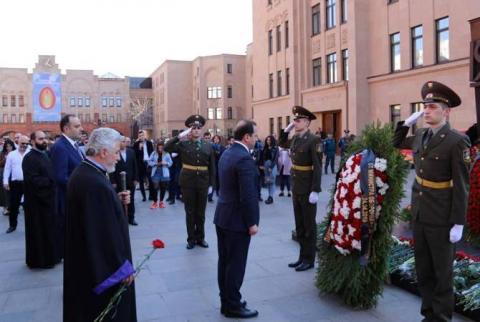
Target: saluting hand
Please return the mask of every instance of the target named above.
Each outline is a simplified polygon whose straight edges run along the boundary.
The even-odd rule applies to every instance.
[[[189,128],[183,131],[178,135],[179,139],[182,139],[186,137],[192,130],[192,128]]]
[[[422,110],[417,112],[416,112],[411,115],[405,120],[404,125],[409,127],[416,123],[419,118],[423,115],[424,111]]]
[[[295,124],[294,122],[291,122],[284,130],[285,133],[289,133],[293,128]]]

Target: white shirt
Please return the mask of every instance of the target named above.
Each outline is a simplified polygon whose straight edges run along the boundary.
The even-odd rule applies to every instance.
[[[76,144],[76,142],[64,134],[62,134],[70,143],[75,149],[76,151],[77,149],[77,148],[75,144]]]
[[[150,158],[148,152],[147,141],[145,141],[147,140],[143,141],[143,161],[147,162],[149,159]]]
[[[3,184],[8,185],[10,179],[13,181],[23,181],[23,175],[22,164],[24,156],[29,152],[29,150],[25,151],[22,155],[18,150],[14,150],[7,155],[5,167],[3,177]]]
[[[120,153],[123,160],[125,163],[127,160],[127,153],[126,149],[124,150],[120,150]]]
[[[243,142],[239,141],[237,141],[235,140],[234,142],[239,144],[243,146],[247,151],[250,155],[250,150]]]

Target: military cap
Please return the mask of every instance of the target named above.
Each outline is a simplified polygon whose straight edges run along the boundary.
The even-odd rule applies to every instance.
[[[205,118],[200,115],[191,115],[186,119],[185,124],[188,127],[196,126],[198,127],[202,127],[204,126],[206,122]]]
[[[476,144],[480,143],[479,137],[478,134],[477,123],[475,123],[464,133],[469,137],[471,144]]]
[[[305,108],[301,106],[293,106],[292,111],[295,120],[296,119],[305,118],[311,120],[315,120],[316,118],[316,116]]]
[[[446,104],[450,108],[456,107],[461,104],[461,100],[459,96],[451,89],[445,85],[441,83],[433,81],[429,81],[424,84],[421,90],[421,94],[423,99],[423,103],[436,103],[440,102]]]

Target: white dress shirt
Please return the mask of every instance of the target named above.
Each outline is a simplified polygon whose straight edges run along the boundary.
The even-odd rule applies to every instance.
[[[3,184],[8,185],[10,179],[13,181],[23,181],[23,175],[22,164],[24,156],[29,152],[29,150],[24,152],[22,155],[18,150],[14,150],[7,155],[6,161],[3,178]]]
[[[250,155],[250,150],[243,142],[235,140],[234,142],[239,144],[243,146],[247,151]]]

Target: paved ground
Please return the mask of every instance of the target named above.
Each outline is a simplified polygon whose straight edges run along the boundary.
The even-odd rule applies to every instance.
[[[294,224],[290,197],[276,197],[273,205],[261,204],[261,223],[259,235],[252,239],[246,276],[242,291],[250,307],[258,309],[260,313],[257,321],[287,322],[380,321],[407,322],[420,321],[422,317],[418,314],[420,303],[418,298],[394,287],[387,286],[377,308],[367,311],[354,311],[340,303],[335,297],[320,295],[314,285],[314,270],[298,273],[286,266],[288,262],[297,259],[298,245],[290,239],[290,232]],[[154,211],[149,209],[147,202],[137,204],[137,219],[140,225],[130,229],[134,256],[137,261],[148,251],[151,241],[156,238],[164,240],[167,247],[157,252],[137,280],[136,284],[138,317],[140,322],[155,321],[200,321],[204,322],[229,321],[220,315],[218,293],[216,281],[216,238],[212,221],[215,204],[208,204],[206,227],[206,237],[210,245],[209,249],[196,248],[192,250],[185,250],[185,225],[183,203]],[[29,270],[24,263],[24,239],[23,216],[20,217],[19,229],[15,233],[7,235],[2,232],[8,225],[7,217],[0,217],[0,322],[61,322],[62,300],[62,264],[51,270]],[[323,192],[318,210],[318,221],[323,216],[328,195]],[[333,183],[333,175],[327,175],[324,179],[324,191]],[[457,315],[454,321],[470,321]]]

